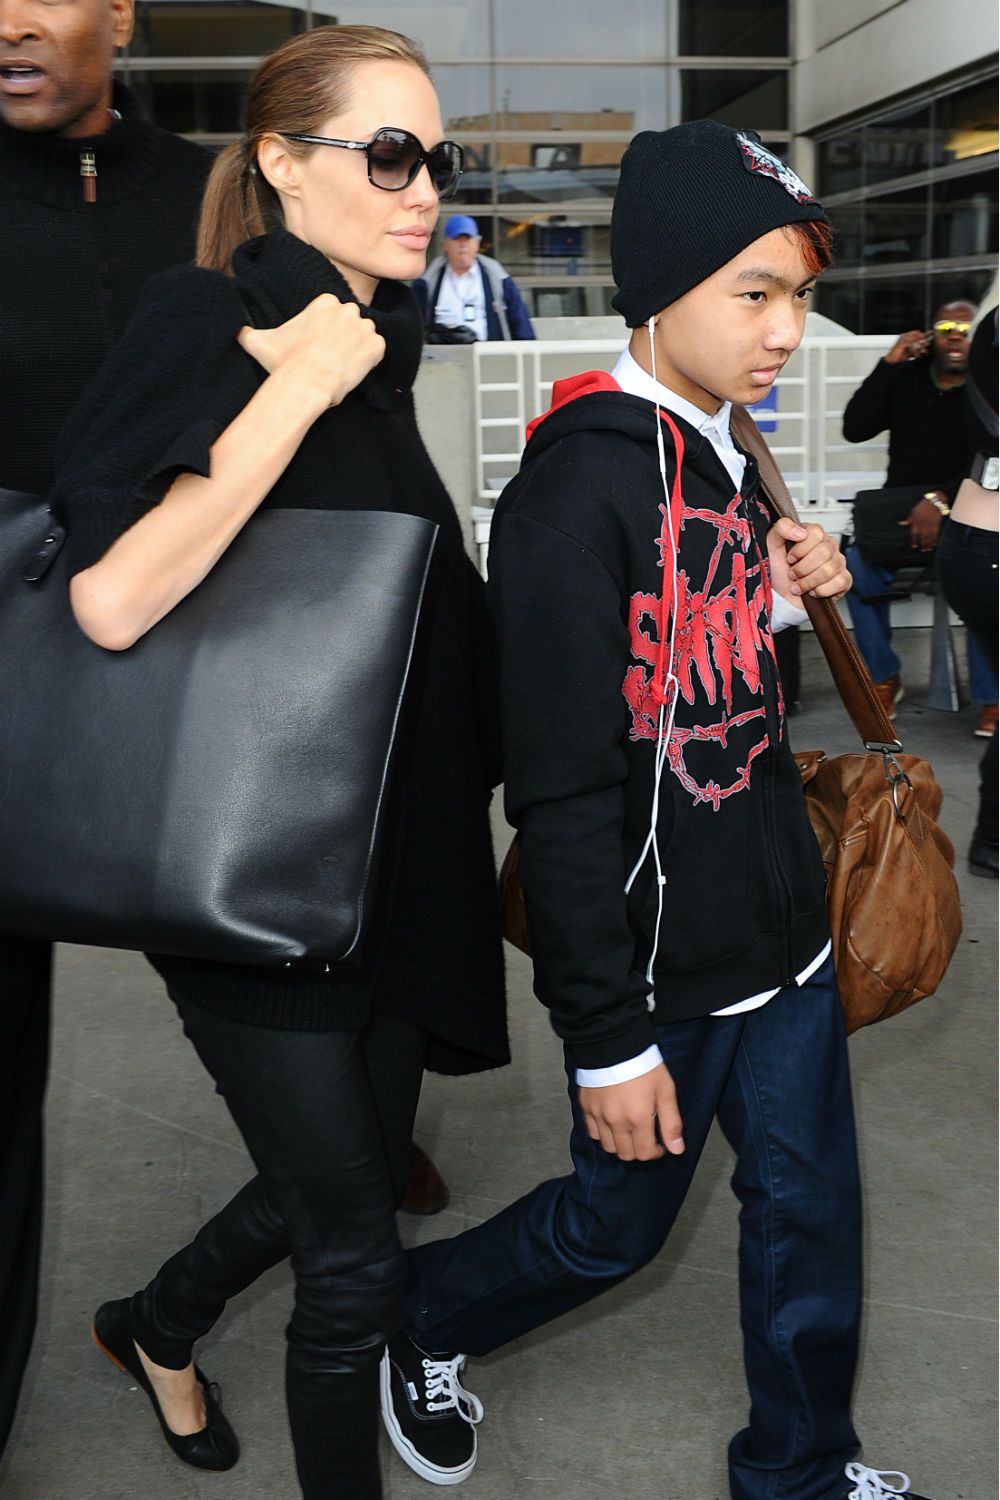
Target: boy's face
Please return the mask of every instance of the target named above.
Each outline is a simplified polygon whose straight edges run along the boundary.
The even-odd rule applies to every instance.
[[[797,236],[782,227],[766,234],[658,315],[655,328],[656,376],[662,383],[706,412],[716,412],[724,400],[750,405],[762,399],[802,338],[811,291],[816,282],[804,262]],[[630,346],[634,358],[650,370],[648,330],[644,326],[633,330]]]

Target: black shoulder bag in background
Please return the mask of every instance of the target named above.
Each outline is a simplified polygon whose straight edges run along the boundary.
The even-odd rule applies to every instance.
[[[856,494],[853,504],[853,538],[866,563],[895,570],[913,566],[926,567],[933,554],[911,546],[909,530],[901,525],[932,486],[910,485],[861,491]]]

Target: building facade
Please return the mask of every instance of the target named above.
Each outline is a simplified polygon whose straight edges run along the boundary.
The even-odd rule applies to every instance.
[[[158,124],[217,146],[239,137],[248,80],[258,59],[290,35],[329,23],[379,23],[417,37],[430,58],[447,132],[465,145],[468,165],[455,206],[477,216],[485,245],[516,278],[536,316],[606,313],[612,292],[608,226],[621,155],[634,132],[707,116],[757,131],[767,144],[813,176],[832,206],[839,234],[838,265],[823,293],[822,311],[856,331],[881,332],[901,316],[908,327],[925,321],[940,288],[977,296],[989,281],[996,258],[996,24],[979,0],[963,0],[965,41],[943,77],[939,53],[922,55],[917,72],[887,68],[875,97],[837,87],[842,50],[869,21],[896,20],[899,47],[910,33],[902,12],[940,0],[840,0],[836,7],[803,0],[575,0],[571,8],[543,0],[393,0],[385,4],[308,0],[276,5],[252,0],[138,0],[136,38],[119,67]]]

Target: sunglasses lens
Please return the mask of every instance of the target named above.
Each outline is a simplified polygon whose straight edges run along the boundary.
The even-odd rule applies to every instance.
[[[463,152],[456,142],[444,141],[437,146],[428,154],[427,161],[428,168],[434,187],[442,199],[450,198],[457,189],[463,171]]]
[[[461,148],[455,142],[442,142],[425,156],[419,140],[409,132],[386,128],[378,131],[369,144],[367,151],[369,178],[374,185],[389,190],[399,190],[411,184],[425,160],[433,185],[441,198],[450,197],[456,189],[462,173],[463,157]]]
[[[367,153],[370,178],[374,185],[395,191],[408,185],[415,175],[416,165],[421,154],[420,144],[415,137],[404,131],[380,130],[370,142]]]
[[[970,329],[971,324],[967,322],[959,322],[948,320],[943,320],[934,324],[934,332],[944,335],[956,331],[960,334],[967,335]]]

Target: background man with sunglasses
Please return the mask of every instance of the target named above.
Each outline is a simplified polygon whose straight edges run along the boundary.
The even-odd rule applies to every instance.
[[[970,460],[963,391],[968,353],[968,332],[976,311],[973,303],[960,299],[940,306],[931,329],[904,332],[851,398],[843,415],[843,436],[850,443],[866,442],[888,429],[890,451],[885,488],[913,486],[924,490],[906,518],[912,548],[931,554],[936,547],[941,526]],[[867,563],[856,545],[848,549],[847,561],[855,582],[847,598],[856,640],[884,706],[891,714],[903,695],[899,660],[892,648],[888,603],[870,603],[868,597],[887,593],[895,574],[892,569]],[[983,656],[969,638],[969,671],[972,696],[983,705],[976,735],[990,735],[997,719],[997,684]]]
[[[499,262],[480,253],[481,238],[476,220],[469,215],[455,214],[446,221],[443,233],[443,252],[429,264],[425,273],[413,286],[426,325],[438,324],[447,328],[468,328],[478,341],[535,340],[535,335],[528,312],[516,283]]]

